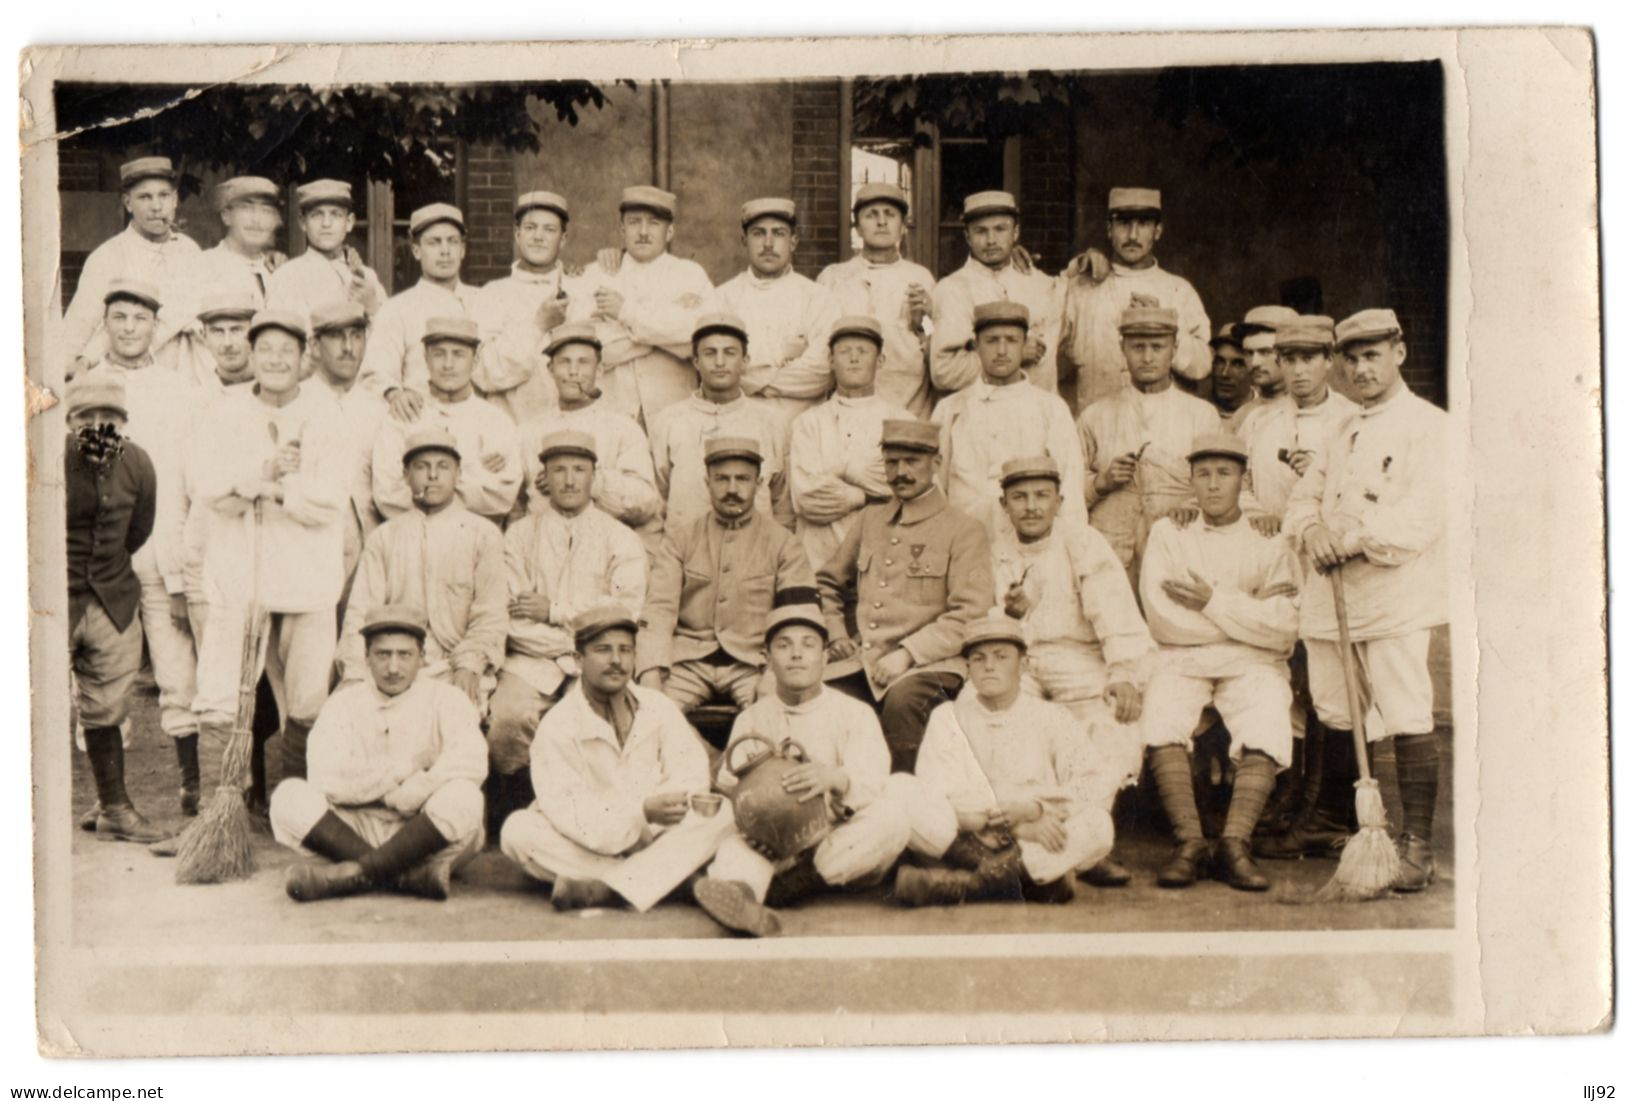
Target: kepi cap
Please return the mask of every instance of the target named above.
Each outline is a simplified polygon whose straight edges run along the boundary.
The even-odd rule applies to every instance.
[[[1236,334],[1237,324],[1232,322],[1220,326],[1209,340],[1209,346],[1215,348],[1222,344],[1228,344],[1240,348],[1241,344],[1240,337]]]
[[[883,182],[874,182],[861,185],[853,201],[852,211],[855,216],[863,207],[879,202],[885,202],[897,206],[905,216],[909,210],[909,199],[907,193],[901,188],[894,184]]]
[[[206,322],[218,319],[234,318],[241,319],[252,319],[256,311],[255,306],[250,296],[238,293],[218,293],[204,299],[198,314],[199,320]]]
[[[115,279],[110,282],[104,298],[104,304],[108,304],[116,300],[130,300],[146,306],[156,313],[161,307],[158,286],[145,281],[130,279]]]
[[[882,448],[896,448],[928,453],[937,453],[940,449],[939,439],[940,427],[937,423],[910,419],[887,419],[882,422]]]
[[[832,328],[829,339],[831,346],[838,339],[845,336],[861,336],[869,339],[878,346],[883,347],[884,342],[880,323],[873,317],[862,315],[850,315],[839,318]]]
[[[975,646],[990,642],[1006,642],[1014,644],[1024,651],[1027,647],[1026,639],[1020,621],[1014,619],[996,608],[967,625],[961,650],[962,655],[968,655]]]
[[[364,307],[358,302],[348,299],[339,299],[319,304],[313,311],[311,317],[310,330],[313,335],[328,331],[360,326],[365,327],[370,323]]]
[[[983,328],[994,325],[1017,325],[1024,330],[1028,330],[1030,323],[1030,315],[1028,309],[1024,304],[1011,300],[999,300],[976,305],[973,310],[973,332],[979,334]]]
[[[793,624],[805,625],[813,629],[827,641],[829,637],[828,629],[823,617],[818,589],[810,586],[799,586],[780,590],[774,594],[773,607],[767,616],[764,633],[764,644],[770,642],[778,630]]]
[[[1403,332],[1394,310],[1383,308],[1359,311],[1335,325],[1336,346],[1340,349],[1348,344],[1391,337],[1402,338]]]
[[[773,217],[786,221],[793,227],[797,225],[797,208],[793,200],[782,198],[756,198],[742,204],[740,214],[742,228],[748,228],[755,221],[765,217]]]
[[[1061,480],[1059,467],[1055,459],[1047,454],[1015,458],[1004,463],[1001,468],[1000,481],[1001,488],[1006,487],[1015,482],[1029,479],[1044,478],[1053,480],[1058,486]]]
[[[415,454],[424,451],[437,450],[449,453],[461,462],[462,457],[454,437],[449,430],[441,426],[432,426],[417,429],[406,438],[402,459],[403,466],[410,463]]]
[[[426,345],[432,342],[451,340],[477,347],[481,343],[478,323],[471,318],[452,316],[439,316],[427,318],[421,342]]]
[[[351,186],[348,182],[329,179],[320,179],[300,185],[296,190],[296,204],[302,212],[313,206],[323,204],[337,204],[352,210],[354,205]]]
[[[1264,305],[1248,310],[1243,320],[1235,326],[1235,333],[1239,340],[1260,332],[1277,332],[1281,326],[1298,318],[1297,312],[1288,307],[1277,305]]]
[[[306,342],[308,335],[308,327],[305,317],[290,310],[260,310],[254,314],[248,332],[250,342],[254,341],[261,332],[267,329],[279,329],[297,337],[302,344]]]
[[[68,416],[94,409],[107,409],[128,416],[125,382],[117,371],[92,369],[77,376],[68,383],[65,396]]]
[[[570,343],[585,343],[601,351],[602,345],[595,323],[587,321],[576,321],[559,325],[550,331],[548,342],[544,350],[547,355],[551,356],[559,349]]]
[[[1179,326],[1179,315],[1177,309],[1162,307],[1153,299],[1147,299],[1124,309],[1119,319],[1118,330],[1121,335],[1164,335],[1177,333]]]
[[[259,199],[275,204],[282,198],[280,192],[275,182],[263,177],[245,176],[231,178],[218,185],[216,197],[218,209],[223,210],[235,203],[253,199]]]
[[[423,642],[427,634],[427,619],[422,609],[415,605],[400,603],[379,605],[368,610],[360,630],[363,637],[369,639],[375,634],[387,632],[409,633]]]
[[[963,204],[962,222],[967,225],[976,219],[997,215],[1007,215],[1019,218],[1019,208],[1013,194],[1007,191],[991,190],[975,193],[965,198]]]
[[[575,644],[578,650],[606,631],[613,629],[624,629],[636,634],[639,626],[636,620],[626,608],[617,604],[601,604],[579,614],[571,624]]]
[[[743,342],[748,343],[748,332],[744,321],[735,314],[718,312],[705,315],[699,318],[692,335],[692,341],[696,343],[705,336],[715,332],[727,332],[737,336]]]
[[[516,221],[522,219],[525,213],[534,209],[544,209],[554,212],[566,225],[569,220],[569,210],[566,198],[555,192],[544,190],[535,190],[521,194],[515,202],[514,215]]]
[[[1203,457],[1222,457],[1237,460],[1245,467],[1248,462],[1248,453],[1245,445],[1238,437],[1228,433],[1208,433],[1196,436],[1193,442],[1193,449],[1187,456],[1187,460],[1193,463]]]
[[[753,462],[760,467],[764,461],[758,441],[748,437],[737,436],[735,437],[719,437],[708,440],[704,447],[704,462],[707,467],[715,463],[731,459],[741,459]]]
[[[561,430],[549,434],[542,439],[539,457],[544,463],[555,456],[566,455],[575,455],[582,456],[596,463],[597,459],[596,442],[593,436],[587,432],[576,430]]]
[[[1127,212],[1154,212],[1160,214],[1162,207],[1162,197],[1159,189],[1139,187],[1114,187],[1108,192],[1108,213]]]
[[[675,220],[677,205],[677,197],[674,193],[650,185],[636,185],[623,189],[618,209],[622,213],[634,209],[648,210],[668,220]]]
[[[466,224],[462,212],[454,205],[438,201],[418,208],[411,213],[409,220],[409,237],[414,239],[421,233],[432,225],[442,222],[449,222],[456,225],[466,235]]]
[[[1306,315],[1284,323],[1276,330],[1276,350],[1291,348],[1314,348],[1329,349],[1335,342],[1335,326],[1332,318],[1318,315]]]
[[[162,178],[174,183],[178,176],[169,157],[151,156],[135,159],[121,165],[119,171],[121,189],[126,188],[142,180],[150,178]]]

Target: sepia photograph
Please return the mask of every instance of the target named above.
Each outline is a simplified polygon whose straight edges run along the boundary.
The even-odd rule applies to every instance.
[[[1599,332],[1568,329],[1577,390],[1529,395],[1473,340],[1506,259],[1471,232],[1502,200],[1471,171],[1474,126],[1539,129],[1469,95],[1530,37],[1414,32],[786,42],[657,55],[630,44],[29,50],[24,86],[24,293],[30,411],[29,521],[39,1047],[53,1057],[1583,1032],[1610,1013],[1606,680],[1564,697],[1528,682],[1529,705],[1569,710],[1596,731],[1545,766],[1582,779],[1565,808],[1505,805],[1507,712],[1490,710],[1484,645],[1512,593],[1478,573],[1543,552],[1490,535],[1479,425],[1547,416],[1553,463],[1600,469]],[[1515,917],[1489,891],[1545,907],[1487,865],[1501,825],[1576,839],[1546,874],[1605,891],[1566,910],[1571,965],[1592,976],[1544,1006],[1507,997],[1483,938]],[[1598,497],[1544,497],[1553,549],[1537,577],[1583,621],[1603,607]],[[1547,132],[1590,171],[1591,219],[1568,275],[1596,286],[1594,130],[1588,100]],[[1566,668],[1603,670],[1604,637],[1577,633]],[[1591,40],[1553,31],[1591,93]]]

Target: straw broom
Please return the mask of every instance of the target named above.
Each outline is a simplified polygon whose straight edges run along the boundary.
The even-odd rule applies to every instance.
[[[1338,630],[1340,653],[1352,721],[1352,734],[1359,774],[1355,789],[1355,806],[1358,830],[1345,847],[1333,876],[1313,897],[1316,902],[1368,901],[1384,896],[1400,874],[1400,863],[1393,842],[1386,830],[1386,819],[1378,782],[1372,777],[1364,729],[1365,711],[1350,634],[1343,576],[1339,565],[1330,571]]]

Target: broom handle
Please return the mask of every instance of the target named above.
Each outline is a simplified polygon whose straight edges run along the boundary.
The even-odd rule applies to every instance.
[[[1352,733],[1359,775],[1362,780],[1371,779],[1371,773],[1364,727],[1365,715],[1353,645],[1351,640],[1342,567],[1333,567],[1329,574],[1333,593],[1338,632],[1340,655],[1351,717]]]
[[[221,783],[236,788],[247,789],[250,769],[250,749],[257,691],[258,669],[261,649],[260,566],[263,517],[263,498],[256,498],[253,510],[253,525],[250,602],[245,614],[238,702],[235,723],[223,757]]]

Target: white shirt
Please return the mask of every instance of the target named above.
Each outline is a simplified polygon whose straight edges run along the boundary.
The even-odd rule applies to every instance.
[[[828,289],[788,268],[776,278],[762,279],[750,267],[716,288],[719,306],[743,319],[747,328],[749,365],[741,381],[745,394],[772,399],[789,420],[829,393],[832,383],[828,344],[829,335],[839,317],[838,305]]]
[[[937,286],[934,276],[920,264],[905,260],[882,264],[867,260],[860,254],[846,261],[828,266],[820,273],[817,282],[832,291],[841,315],[865,315],[878,319],[882,328],[884,361],[876,378],[877,393],[922,420],[931,412],[931,389],[926,367],[927,339],[912,330],[906,296],[912,283],[931,291]]]
[[[415,285],[389,298],[373,318],[357,383],[384,397],[393,388],[411,389],[425,395],[429,393],[428,372],[422,340],[428,319],[435,317],[469,317],[478,289],[459,280],[451,290],[423,279]]]
[[[1064,308],[1063,337],[1070,358],[1077,367],[1077,399],[1080,409],[1131,386],[1118,329],[1121,316],[1136,295],[1155,299],[1161,307],[1178,310],[1180,327],[1173,370],[1191,381],[1207,378],[1211,370],[1210,323],[1199,295],[1188,281],[1153,264],[1138,271],[1114,262],[1107,277],[1097,285],[1085,279],[1069,281]]]
[[[267,278],[265,295],[267,309],[290,310],[309,320],[317,307],[351,299],[352,276],[350,267],[343,256],[331,258],[314,249],[307,250],[277,267]],[[368,312],[374,314],[388,296],[374,270],[362,264],[360,270],[375,304]]]
[[[529,513],[548,511],[548,499],[535,489],[543,468],[540,456],[543,440],[561,431],[582,431],[593,438],[596,457],[592,494],[593,503],[630,527],[644,528],[660,518],[665,504],[656,485],[649,439],[635,420],[595,402],[574,410],[557,409],[521,426],[520,438],[526,473],[523,491]]]
[[[161,307],[153,345],[155,353],[190,317],[176,317],[176,309],[184,309],[185,281],[190,277],[191,265],[201,249],[190,237],[175,231],[163,242],[151,242],[130,224],[120,233],[103,242],[89,254],[82,269],[74,297],[63,316],[63,346],[69,358],[82,356],[93,363],[102,358],[107,348],[103,324],[106,294],[113,280],[124,279],[147,282],[158,288]]]
[[[344,440],[351,453],[351,474],[349,485],[352,529],[363,540],[380,524],[380,516],[373,499],[372,478],[372,462],[373,448],[382,422],[387,413],[387,404],[374,392],[357,385],[342,393],[333,389],[322,374],[318,371],[304,385],[320,386],[334,397],[344,428]]]
[[[477,291],[469,311],[479,324],[483,343],[473,382],[488,399],[506,401],[510,415],[519,423],[557,410],[557,389],[547,368],[549,358],[545,352],[551,330],[542,331],[537,314],[548,300],[559,300],[568,308],[583,295],[584,281],[565,275],[562,263],[543,273],[524,270],[516,260],[509,276],[489,282]]]
[[[450,432],[461,454],[457,496],[470,511],[498,522],[513,509],[524,473],[516,427],[505,413],[475,395],[452,403],[433,396],[426,400],[416,420],[404,424],[391,415],[381,418],[372,454],[372,484],[375,503],[386,519],[412,510],[411,492],[405,478],[403,459],[407,437],[424,428],[438,426]],[[491,452],[504,457],[501,471],[489,470],[483,458]]]
[[[1061,514],[1084,524],[1088,519],[1083,456],[1076,427],[1064,401],[1055,394],[1039,389],[1025,378],[997,387],[979,379],[939,402],[932,419],[942,426],[940,438],[944,488],[950,503],[993,530],[1002,514],[1000,478],[1005,461],[1047,453],[1059,466],[1062,497]]]
[[[1325,400],[1313,406],[1301,407],[1289,393],[1256,406],[1241,424],[1238,434],[1247,445],[1249,457],[1247,476],[1249,485],[1260,511],[1277,516],[1282,515],[1300,477],[1290,464],[1281,461],[1279,453],[1306,450],[1319,456],[1345,420],[1357,411],[1357,404],[1335,391],[1328,390]]]
[[[939,391],[958,391],[981,379],[981,360],[973,347],[967,347],[973,340],[973,314],[976,306],[997,301],[1015,301],[1028,307],[1030,337],[1042,339],[1045,350],[1039,361],[1026,369],[1028,378],[1040,389],[1053,393],[1058,389],[1056,358],[1060,342],[1061,312],[1065,294],[1065,281],[1032,268],[1023,274],[1011,263],[996,271],[971,256],[962,267],[939,282],[934,295],[934,331],[931,343],[930,375]]]
[[[370,681],[343,686],[327,698],[309,736],[308,781],[334,805],[361,806],[391,797],[391,805],[404,813],[416,813],[434,792],[454,779],[482,783],[487,773],[487,747],[479,727],[479,717],[468,697],[452,685],[420,676],[405,691],[393,697],[382,694]]]
[[[868,502],[890,499],[891,491],[885,475],[881,449],[883,422],[889,419],[914,419],[905,409],[876,394],[865,397],[848,397],[836,394],[797,417],[791,424],[789,452],[789,490],[797,521],[796,531],[815,570],[832,557],[859,512]]]
[[[1446,476],[1451,467],[1448,445],[1449,419],[1442,409],[1414,395],[1401,380],[1394,395],[1377,405],[1362,407],[1345,421],[1291,495],[1282,531],[1297,546],[1311,523],[1324,522],[1347,553],[1360,555],[1343,564],[1351,637],[1361,639],[1396,637],[1446,622],[1448,585],[1445,573]],[[1337,636],[1329,580],[1311,569],[1303,581],[1303,636],[1327,640]]]
[[[546,622],[515,616],[509,623],[504,672],[514,674],[545,695],[553,695],[566,674],[557,662],[574,651],[573,620],[582,612],[609,601],[623,607],[635,618],[641,615],[647,587],[647,559],[641,540],[626,526],[598,508],[590,506],[572,518],[549,510],[529,515],[510,524],[504,538],[508,598],[535,591],[550,601]]]
[[[736,717],[717,775],[717,788],[730,793],[739,781],[728,765],[734,745],[749,737],[763,738],[774,750],[793,740],[805,751],[807,761],[839,767],[848,774],[849,786],[839,802],[856,811],[875,801],[891,772],[891,753],[873,708],[835,689],[824,687],[812,699],[789,705],[775,694],[763,695]],[[765,748],[757,745],[737,754],[740,765]]]
[[[650,433],[656,484],[666,499],[665,530],[680,531],[711,510],[704,458],[705,442],[718,437],[743,437],[755,440],[761,449],[763,458],[756,508],[764,515],[772,514],[772,481],[784,472],[787,432],[779,412],[762,399],[743,396],[723,405],[714,404],[697,391],[682,402],[661,411],[654,417]]]
[[[587,266],[581,278],[580,290],[571,294],[568,318],[572,321],[595,320],[604,349],[605,371],[657,349],[684,361],[692,354],[692,334],[700,316],[714,309],[715,294],[708,276],[699,264],[664,252],[645,263],[624,252],[618,270],[611,276],[595,262]],[[597,289],[614,289],[625,298],[619,318],[611,320],[595,317]]]

